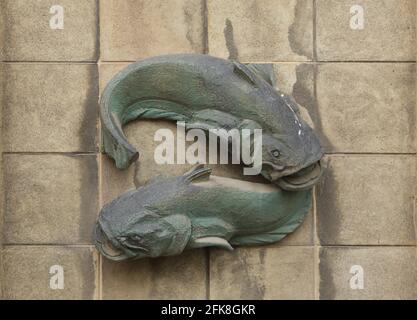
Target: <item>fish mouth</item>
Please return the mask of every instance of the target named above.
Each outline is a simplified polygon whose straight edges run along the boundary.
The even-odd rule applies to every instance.
[[[123,251],[112,244],[112,243],[103,230],[101,226],[97,223],[94,231],[95,245],[96,247],[102,255],[109,259],[114,261],[118,261],[125,260],[129,258]]]
[[[299,191],[309,189],[313,187],[320,179],[322,175],[323,171],[320,161],[318,161],[290,175],[282,177],[274,182],[281,188],[288,191]]]

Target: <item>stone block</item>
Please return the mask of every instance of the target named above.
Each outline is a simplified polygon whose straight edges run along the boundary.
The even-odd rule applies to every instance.
[[[319,65],[317,75],[317,97],[319,114],[317,118],[316,127],[321,136],[321,141],[327,152],[376,153],[413,153],[416,149],[415,144],[416,69],[413,63],[334,63]]]
[[[98,57],[98,5],[96,0],[62,0],[58,1],[50,0],[37,1],[17,0],[3,0],[0,8],[4,13],[4,59],[8,61],[96,61]],[[56,19],[62,17],[63,24],[56,23]]]
[[[84,155],[76,156],[68,155],[48,154],[40,155],[7,154],[3,156],[5,177],[5,201],[4,242],[11,244],[85,244],[92,243],[92,233],[98,209],[98,173],[96,155]]]
[[[157,55],[176,53],[203,53],[205,49],[204,18],[204,1],[186,0],[161,1],[147,0],[128,0],[124,1],[110,0],[100,0],[101,40],[101,60],[106,61],[133,61]]]
[[[74,299],[81,300],[96,299],[96,264],[97,258],[93,249],[88,247],[66,247],[44,246],[8,246],[4,248],[4,285],[3,298],[9,300],[24,299],[37,300]]]
[[[387,155],[342,155],[328,158],[328,167],[322,180],[317,189],[317,226],[319,239],[322,245],[416,245],[416,239],[414,221],[415,169],[415,156]]]
[[[313,56],[313,0],[262,0],[234,1],[208,0],[207,4],[208,16],[208,41],[209,51],[211,55],[247,62],[303,61],[312,60]]]
[[[412,0],[318,0],[316,6],[317,36],[317,56],[319,61],[416,61],[416,2]]]
[[[206,267],[207,262],[206,255],[206,250],[197,250],[187,251],[179,256],[148,259],[126,262],[115,262],[103,258],[102,274],[103,280],[103,299],[206,299],[206,284],[207,280]]]
[[[417,299],[417,252],[415,247],[328,247],[320,249],[320,262],[319,266],[320,278],[320,299],[327,300],[344,300],[348,299],[357,300],[393,300]]]
[[[219,250],[212,250],[210,253],[210,299],[253,299],[257,300],[266,299],[314,299],[314,251],[313,247],[305,247],[294,246],[290,247],[261,247],[243,248],[235,249],[233,253]]]
[[[8,152],[92,152],[96,151],[96,133],[98,114],[98,75],[96,66],[87,64],[35,64],[19,63],[19,64],[5,64],[5,85],[3,113],[3,151]]]

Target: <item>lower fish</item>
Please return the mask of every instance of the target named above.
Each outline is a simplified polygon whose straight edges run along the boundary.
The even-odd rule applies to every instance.
[[[95,228],[95,245],[104,256],[112,260],[131,260],[149,257],[169,256],[179,254],[185,250],[204,247],[216,247],[232,250],[233,246],[250,245],[262,245],[277,242],[293,231],[301,224],[311,205],[312,190],[293,192],[282,190],[271,184],[260,184],[211,175],[211,169],[198,165],[184,175],[170,178],[156,177],[146,185],[125,193],[103,207]]]

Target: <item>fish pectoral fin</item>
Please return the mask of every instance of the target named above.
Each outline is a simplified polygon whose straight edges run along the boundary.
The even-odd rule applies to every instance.
[[[247,67],[262,78],[273,87],[277,86],[276,85],[276,81],[272,64],[257,64],[249,63],[244,65],[248,66]]]
[[[251,84],[256,86],[256,80],[253,74],[252,73],[254,72],[245,65],[236,61],[232,61],[234,66],[234,73],[242,79],[246,81]]]
[[[220,237],[210,236],[212,237],[204,237],[196,239],[193,246],[194,248],[207,247],[217,247],[225,249],[231,251],[233,250],[233,248],[228,241]]]
[[[197,164],[183,175],[186,179],[186,180],[190,182],[203,181],[208,180],[212,171],[212,169],[204,166],[204,164]]]

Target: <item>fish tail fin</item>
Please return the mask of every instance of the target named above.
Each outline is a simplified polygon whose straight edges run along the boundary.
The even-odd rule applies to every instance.
[[[129,167],[129,165],[138,159],[139,155],[138,151],[134,147],[127,143],[121,143],[110,133],[105,128],[102,132],[102,151],[109,155],[110,157],[114,159],[116,167],[119,169],[125,169]]]

